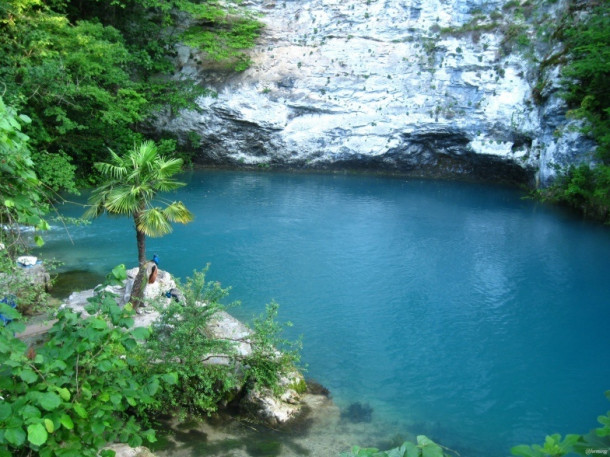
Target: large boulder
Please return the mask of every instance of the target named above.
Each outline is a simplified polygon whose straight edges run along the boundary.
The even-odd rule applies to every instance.
[[[50,276],[43,263],[34,256],[21,256],[16,259],[17,264],[22,270],[25,276],[29,279],[31,284],[43,286],[46,291],[50,291],[52,287],[52,284]]]
[[[301,373],[295,371],[285,376],[282,376],[279,382],[282,392],[279,396],[267,388],[259,388],[248,390],[245,396],[241,399],[240,406],[243,413],[272,427],[286,423],[298,417],[302,411],[302,395],[306,389],[305,381]]]
[[[251,418],[272,426],[285,423],[298,416],[302,409],[301,394],[305,389],[305,382],[301,373],[295,371],[280,379],[281,394],[277,395],[269,389],[249,389],[244,378],[232,397],[241,398],[239,405],[241,411]],[[252,353],[251,336],[253,331],[227,312],[219,311],[213,317],[204,331],[209,337],[232,342],[234,350],[229,354],[220,353],[209,356],[202,363],[216,365],[228,365],[231,360],[249,357]],[[176,283],[168,272],[159,269],[155,283],[145,285],[144,295],[146,300],[155,300],[161,304],[168,304],[174,297],[167,297],[166,293],[176,288]],[[127,279],[122,285],[106,286],[103,290],[116,294],[120,305],[124,305],[128,300],[138,268],[127,270]],[[95,293],[94,289],[71,293],[64,305],[83,315],[89,316],[85,308]],[[136,328],[151,326],[159,317],[159,312],[148,306],[141,307],[134,318]],[[206,306],[203,302],[200,306]]]

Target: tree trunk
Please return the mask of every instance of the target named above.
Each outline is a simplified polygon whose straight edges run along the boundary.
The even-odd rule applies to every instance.
[[[136,224],[136,234],[138,254],[138,258],[139,266],[143,266],[146,262],[146,237],[144,233],[137,229],[137,220],[139,213],[134,216],[134,221]]]
[[[139,269],[134,282],[129,301],[132,303],[133,308],[137,311],[143,303],[144,289],[146,285],[145,277],[146,273],[145,262],[146,264],[146,239],[144,233],[137,229],[137,224],[136,226],[136,233],[138,252]],[[134,216],[134,221],[137,221],[137,216]]]

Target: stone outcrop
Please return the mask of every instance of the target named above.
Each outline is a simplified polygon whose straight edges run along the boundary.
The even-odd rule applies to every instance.
[[[234,396],[240,399],[239,406],[242,412],[254,419],[272,426],[285,423],[294,418],[301,412],[301,395],[297,390],[306,384],[301,374],[296,372],[282,378],[280,384],[283,388],[283,393],[278,396],[268,389],[248,389],[245,384],[239,386]],[[247,357],[252,354],[252,347],[250,341],[251,330],[241,322],[229,314],[223,311],[218,311],[213,317],[205,331],[209,337],[232,342],[235,354],[214,354],[201,363],[225,365],[234,357],[241,358]],[[176,283],[168,272],[162,270],[158,270],[157,280],[152,284],[147,284],[144,291],[145,300],[153,300],[166,305],[175,298],[165,296],[167,292],[176,288]],[[127,303],[138,269],[137,267],[127,271],[127,279],[124,284],[115,286],[106,286],[103,290],[115,294],[121,306]],[[68,307],[84,316],[88,316],[86,308],[89,299],[95,295],[95,289],[72,293],[62,306]],[[134,318],[134,327],[147,327],[153,324],[159,317],[159,312],[148,306],[140,308]]]
[[[487,180],[538,183],[543,185],[551,181],[558,168],[587,159],[593,145],[572,129],[574,122],[565,118],[566,107],[559,95],[559,74],[556,67],[548,67],[544,75],[535,74],[531,60],[510,49],[499,30],[513,19],[503,17],[502,0],[373,0],[357,2],[334,0],[249,0],[248,7],[263,14],[262,19],[266,26],[258,45],[251,54],[253,66],[238,75],[209,70],[205,57],[186,47],[178,49],[177,58],[181,76],[193,77],[218,95],[198,99],[199,110],[185,110],[177,115],[160,114],[154,128],[173,132],[187,144],[194,144],[199,162],[215,164],[327,169],[340,168],[380,169],[430,177],[464,176]],[[548,6],[551,17],[566,1]],[[496,17],[497,28],[484,27]],[[540,49],[541,58],[554,50]],[[542,88],[534,87],[540,80],[545,82]]]
[[[248,390],[240,402],[240,407],[243,412],[271,426],[277,426],[288,422],[298,416],[301,411],[303,396],[297,391],[299,386],[305,386],[305,381],[301,373],[294,372],[287,376],[283,376],[280,381],[280,385],[284,390],[280,396],[275,395],[269,388]]]

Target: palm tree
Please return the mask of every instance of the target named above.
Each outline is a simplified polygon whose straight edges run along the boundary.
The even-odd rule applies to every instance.
[[[122,158],[110,149],[111,163],[99,162],[94,164],[96,168],[106,180],[102,185],[95,189],[89,199],[90,208],[84,214],[85,219],[96,217],[106,212],[110,214],[132,216],[135,223],[139,270],[129,299],[136,310],[142,303],[146,258],[146,236],[157,237],[170,233],[172,229],[171,222],[187,223],[193,220],[193,214],[180,202],[175,201],[167,204],[163,208],[152,205],[157,193],[171,191],[186,184],[175,180],[172,177],[182,169],[182,159],[167,159],[159,155],[156,144],[152,141],[146,141],[128,151]]]

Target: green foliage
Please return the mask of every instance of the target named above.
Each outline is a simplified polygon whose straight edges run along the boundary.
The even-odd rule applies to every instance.
[[[93,299],[87,309],[92,315],[86,319],[65,308],[57,314],[57,321],[49,331],[49,339],[40,347],[28,349],[27,345],[15,337],[13,333],[25,330],[18,312],[0,303],[0,312],[15,320],[0,329],[0,389],[3,399],[0,409],[0,455],[26,456],[35,454],[44,457],[97,456],[100,448],[110,442],[119,441],[135,447],[145,441],[156,441],[153,429],[143,430],[132,414],[155,402],[155,397],[165,385],[172,382],[172,378],[143,374],[133,368],[138,362],[133,356],[139,341],[149,333],[143,329],[132,329],[133,317],[129,308],[119,309],[113,296],[102,294]]]
[[[262,27],[260,22],[248,16],[229,16],[215,3],[206,2],[199,4],[190,4],[185,8],[196,19],[196,24],[188,28],[182,35],[182,40],[188,45],[200,49],[205,52],[210,59],[217,61],[226,61],[234,71],[242,71],[248,68],[250,64],[250,60],[245,50],[253,47]]]
[[[184,291],[184,300],[172,302],[166,306],[158,305],[160,316],[153,327],[151,337],[139,356],[144,361],[141,365],[145,371],[161,375],[177,373],[177,384],[165,393],[162,400],[151,409],[161,411],[176,410],[182,415],[209,414],[217,410],[218,406],[230,402],[245,383],[247,389],[267,387],[277,394],[282,393],[286,386],[280,387],[279,382],[281,375],[295,370],[295,365],[299,359],[296,343],[292,343],[282,338],[281,333],[285,326],[276,322],[278,305],[274,303],[268,306],[265,314],[254,320],[253,333],[238,340],[224,340],[216,338],[210,330],[222,315],[217,314],[225,309],[220,301],[228,295],[228,289],[223,289],[218,282],[206,281],[207,268],[200,272],[195,272],[180,289]],[[234,346],[238,343],[251,343],[252,355],[240,356]],[[285,353],[278,352],[278,348],[290,350]]]
[[[47,152],[34,152],[32,156],[34,162],[42,183],[45,187],[55,192],[63,190],[76,194],[78,193],[74,180],[76,171],[76,166],[72,164],[72,158],[62,151],[55,154],[50,154]]]
[[[42,154],[69,155],[78,167],[88,172],[91,161],[102,158],[107,142],[113,144],[131,142],[137,138],[128,126],[144,119],[146,99],[138,90],[137,84],[131,80],[129,70],[133,62],[120,34],[115,28],[85,21],[70,23],[66,17],[33,5],[29,8],[15,8],[19,0],[8,0],[8,15],[13,20],[0,30],[0,57],[4,63],[0,70],[0,78],[5,82],[7,97],[32,117],[32,127],[29,131],[34,147]],[[54,169],[44,168],[45,172],[53,173]],[[65,177],[56,184],[65,184]],[[63,176],[71,168],[62,170]]]
[[[566,99],[574,108],[571,114],[576,117],[586,120],[585,133],[591,134],[598,144],[597,154],[606,164],[610,164],[610,2],[604,1],[588,12],[583,21],[574,24],[565,31],[565,44],[569,53],[569,60],[562,73],[566,80]]]
[[[0,225],[8,227],[0,232],[0,242],[4,243],[14,254],[21,235],[18,225],[28,225],[40,230],[49,229],[44,217],[48,210],[45,200],[45,195],[35,171],[29,148],[29,137],[22,132],[22,126],[31,122],[30,118],[22,114],[18,114],[14,108],[5,105],[0,96]],[[37,244],[42,244],[42,238],[36,237]]]
[[[543,199],[561,203],[576,209],[589,217],[610,223],[610,166],[601,164],[593,168],[583,164],[577,167],[571,167],[558,178],[554,184],[540,193]]]
[[[253,46],[261,25],[236,4],[225,2],[178,0],[46,0],[4,0],[0,5],[0,77],[2,93],[9,104],[28,115],[32,122],[28,132],[33,148],[37,151],[34,158],[42,181],[53,189],[73,189],[75,176],[89,183],[97,181],[92,163],[106,159],[108,147],[118,150],[124,150],[143,140],[148,123],[160,110],[169,108],[170,112],[186,107],[195,108],[194,99],[207,91],[186,78],[172,78],[178,70],[172,59],[175,55],[175,45],[180,41],[197,44],[214,60],[226,60],[232,68],[243,69],[249,64],[245,50]],[[193,24],[185,33],[175,32],[183,28],[183,24]]]
[[[209,414],[217,409],[218,404],[227,399],[236,384],[235,370],[229,363],[232,359],[234,342],[215,339],[206,330],[214,315],[223,308],[219,301],[228,294],[228,290],[221,288],[219,283],[205,280],[207,269],[200,272],[195,271],[181,288],[184,292],[184,300],[178,302],[173,300],[166,306],[158,306],[160,316],[152,328],[152,335],[147,344],[142,350],[140,357],[145,361],[142,365],[143,369],[161,375],[177,373],[177,383],[165,393],[161,401],[154,409],[162,411],[177,410],[181,415],[190,414]],[[226,359],[228,365],[222,366],[208,364],[204,362],[214,356]]]
[[[408,441],[396,448],[386,451],[380,451],[375,448],[361,448],[355,445],[350,451],[340,454],[340,457],[443,457],[447,454],[445,454],[442,447],[423,435],[418,435],[415,443]]]
[[[283,388],[280,384],[281,377],[294,371],[300,359],[301,342],[287,340],[282,335],[286,327],[291,326],[291,323],[281,323],[277,321],[279,305],[273,302],[266,306],[266,312],[253,320],[253,333],[250,338],[252,349],[251,355],[242,359],[242,362],[246,368],[246,376],[255,389],[261,387],[270,389],[276,394],[281,393]]]
[[[561,457],[569,454],[574,453],[584,456],[590,455],[597,450],[607,450],[610,446],[610,411],[603,416],[598,416],[598,422],[602,425],[585,435],[569,434],[562,439],[561,435],[557,434],[546,436],[545,441],[543,445],[519,445],[512,448],[511,453],[516,456],[525,457]],[[610,391],[606,391],[606,397],[610,400]]]
[[[574,166],[562,171],[561,175],[550,188],[539,192],[543,199],[561,203],[576,209],[586,215],[610,223],[610,2],[604,0],[600,2],[580,3],[570,2],[569,7],[563,16],[555,20],[553,30],[549,35],[555,40],[563,41],[564,51],[553,55],[545,61],[543,65],[564,61],[565,64],[562,69],[564,96],[571,109],[567,115],[582,120],[582,132],[594,139],[597,144],[595,154],[599,163],[591,167],[586,165]],[[542,101],[542,91],[546,83],[543,79],[534,87],[533,96],[538,103]]]

